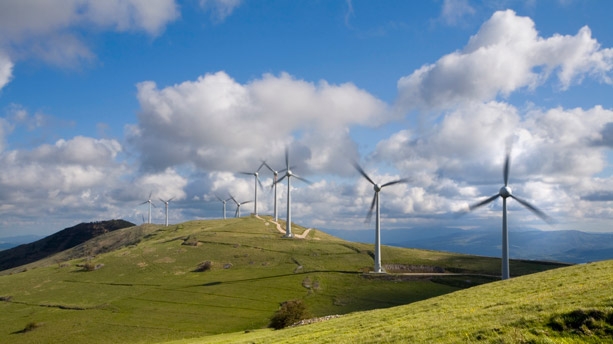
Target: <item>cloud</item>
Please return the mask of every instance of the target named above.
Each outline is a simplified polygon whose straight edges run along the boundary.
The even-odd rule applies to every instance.
[[[475,9],[471,7],[467,0],[444,0],[441,13],[441,17],[444,22],[449,25],[457,25],[464,17],[475,14]]]
[[[223,22],[233,11],[241,5],[242,0],[200,0],[200,6],[205,10],[210,10],[214,19],[219,22]]]
[[[94,59],[94,55],[79,33],[95,31],[108,30],[120,32],[143,32],[152,36],[159,35],[168,23],[176,19],[179,15],[178,7],[174,0],[158,0],[154,1],[138,0],[112,0],[106,1],[84,0],[64,0],[61,5],[46,1],[25,0],[21,1],[6,1],[0,2],[0,71],[0,89],[10,81],[12,68],[15,62],[21,59],[34,58],[63,67],[71,67],[78,63]]]
[[[352,84],[331,85],[323,80],[316,84],[302,80],[298,80],[287,74],[276,76],[267,74],[246,84],[239,84],[224,72],[201,76],[195,81],[188,81],[159,90],[154,82],[143,82],[138,85],[138,97],[141,109],[138,115],[139,123],[127,128],[128,141],[140,152],[144,169],[163,169],[169,166],[188,164],[209,171],[232,171],[247,170],[260,164],[260,159],[275,159],[282,163],[284,147],[296,137],[299,145],[314,148],[310,153],[292,158],[297,164],[307,167],[297,159],[312,159],[311,168],[319,173],[347,169],[336,165],[350,157],[357,156],[355,144],[348,138],[348,128],[353,125],[375,125],[388,119],[388,109],[383,102]],[[338,145],[333,149],[320,143],[324,137],[335,141]]]
[[[405,109],[442,109],[449,108],[461,103],[476,101],[483,102],[492,100],[499,96],[507,97],[514,91],[524,88],[533,89],[547,80],[553,72],[557,75],[562,91],[574,83],[580,83],[586,75],[605,83],[612,83],[609,73],[613,67],[613,49],[602,49],[597,41],[591,37],[591,30],[587,27],[582,27],[575,36],[557,34],[548,38],[540,37],[531,18],[518,16],[511,10],[495,12],[490,19],[482,25],[478,33],[471,37],[464,49],[444,56],[435,63],[423,66],[409,75],[401,78],[398,82],[399,95],[398,104]]]
[[[0,51],[0,90],[7,84],[9,83],[12,78],[13,63],[12,62],[7,56]]]

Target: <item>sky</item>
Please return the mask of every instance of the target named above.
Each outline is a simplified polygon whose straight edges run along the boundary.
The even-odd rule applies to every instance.
[[[537,207],[554,220],[548,224],[515,201],[509,200],[509,231],[530,229],[611,232],[613,193],[613,25],[610,21],[613,2],[580,0],[496,1],[448,0],[405,1],[329,0],[323,1],[181,0],[2,0],[0,8],[0,238],[28,234],[47,235],[78,223],[121,218],[139,224],[147,218],[149,194],[154,203],[153,222],[164,223],[164,200],[170,199],[170,223],[222,217],[222,204],[216,198],[233,196],[240,202],[254,199],[254,178],[239,172],[254,172],[264,160],[276,170],[285,168],[284,152],[287,147],[293,172],[312,183],[292,182],[292,220],[303,226],[324,229],[372,230],[375,224],[364,222],[374,194],[373,187],[357,173],[351,162],[357,161],[375,182],[384,183],[406,177],[410,182],[386,187],[380,192],[382,228],[411,231],[435,228],[500,229],[502,202],[498,200],[467,214],[469,206],[499,192],[506,151],[511,152],[510,181],[513,193]],[[262,168],[259,175],[264,188],[258,192],[258,212],[273,214],[272,173]],[[285,218],[286,185],[284,180],[277,191],[281,219]],[[254,209],[250,203],[241,208],[243,215]],[[234,206],[228,204],[228,216],[234,215]]]

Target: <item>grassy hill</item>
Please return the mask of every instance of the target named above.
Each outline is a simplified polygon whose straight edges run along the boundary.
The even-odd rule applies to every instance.
[[[123,220],[111,220],[89,223],[82,223],[72,227],[67,228],[49,236],[31,243],[21,245],[6,250],[0,251],[0,271],[35,262],[52,255],[66,250],[102,234],[123,228],[135,226],[134,224]]]
[[[355,313],[323,322],[275,331],[269,329],[250,332],[211,336],[196,340],[181,340],[171,344],[231,343],[464,343],[613,343],[613,260],[558,269],[504,281],[487,284],[399,307]]]
[[[121,229],[101,235],[75,247],[39,261],[3,272],[0,282],[0,343],[59,343],[65,341],[95,343],[150,343],[265,328],[281,302],[294,299],[303,299],[313,316],[340,314],[398,306],[446,294],[496,279],[500,272],[500,260],[496,259],[430,251],[382,247],[383,264],[390,270],[435,271],[460,272],[464,275],[413,276],[364,274],[373,266],[372,245],[347,242],[316,230],[310,230],[304,239],[283,239],[270,218],[245,217],[239,219],[195,221],[168,227],[146,225]],[[561,265],[524,261],[512,261],[511,270],[516,276],[551,269]],[[207,261],[211,269],[201,272],[194,272]],[[307,233],[304,228],[293,224],[295,234]]]

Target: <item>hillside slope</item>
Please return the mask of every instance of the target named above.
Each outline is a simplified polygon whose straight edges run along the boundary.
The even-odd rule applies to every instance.
[[[8,271],[13,274],[0,276],[0,329],[0,343],[62,343],[69,339],[74,342],[103,343],[148,343],[264,328],[282,301],[303,299],[314,317],[397,306],[445,294],[496,279],[500,272],[500,259],[388,247],[382,247],[383,264],[390,270],[402,270],[462,272],[463,275],[384,276],[365,274],[373,266],[372,245],[351,243],[315,230],[308,231],[297,225],[293,226],[296,235],[305,235],[305,239],[284,239],[270,218],[243,217],[239,219],[194,221],[169,227],[146,225],[121,229],[101,235],[80,245],[37,262]],[[561,265],[534,262],[512,261],[512,272],[519,275],[555,268]]]
[[[483,285],[399,307],[356,313],[319,323],[276,331],[264,330],[207,337],[196,340],[177,341],[172,344],[237,343],[473,343],[613,343],[613,260],[563,268]]]
[[[135,226],[134,224],[123,220],[111,220],[89,223],[82,223],[77,225],[60,231],[44,238],[31,243],[21,245],[6,250],[0,251],[0,271],[35,262],[57,253],[71,248],[102,234],[123,228]]]

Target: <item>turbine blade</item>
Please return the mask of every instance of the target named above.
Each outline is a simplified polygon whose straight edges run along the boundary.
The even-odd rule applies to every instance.
[[[263,166],[264,168],[265,163],[263,160],[262,162],[256,171],[257,172],[259,172],[262,168]]]
[[[298,176],[294,174],[291,176],[294,177],[299,180],[300,180],[308,184],[312,184],[312,182],[302,177]]]
[[[276,172],[265,162],[267,161],[263,161],[263,166],[264,166],[274,174]]]
[[[378,192],[375,192],[375,193],[372,200],[371,205],[367,214],[367,216],[365,222],[369,223],[371,220],[373,212],[373,210],[375,206],[378,195]]]
[[[504,180],[504,185],[507,186],[508,186],[509,175],[510,165],[510,150],[508,150],[507,153],[505,160],[503,176]]]
[[[250,172],[239,172],[239,174],[250,175],[254,175],[254,173]]]
[[[285,155],[286,169],[288,170],[290,169],[289,162],[289,150],[287,146],[285,149]]]
[[[551,223],[553,220],[547,215],[542,211],[537,208],[528,202],[516,196],[512,195],[509,196],[511,197],[530,210],[536,215],[545,221],[549,223]]]
[[[477,203],[469,206],[469,211],[471,211],[477,208],[485,205],[495,200],[496,199],[501,195],[497,194],[487,198],[487,199]]]
[[[151,204],[153,207],[157,208],[157,207],[152,201]]]
[[[239,204],[242,205],[253,202],[254,201],[249,200],[251,201],[245,201]]]
[[[152,191],[151,191],[149,196],[148,199],[149,200],[150,200],[152,195]]]
[[[220,202],[224,202],[216,193],[215,196]]]
[[[238,217],[239,208],[238,206],[235,212],[235,217]]]
[[[408,183],[409,181],[409,179],[408,178],[404,178],[402,179],[386,183],[381,186],[381,188],[392,185],[400,183]]]
[[[149,201],[146,201],[141,203],[138,205],[143,205],[149,203]]]
[[[287,177],[287,174],[284,175],[279,179],[275,182],[275,184],[280,182],[285,178]]]
[[[173,197],[171,198],[166,202],[169,202],[175,199],[175,197]]]
[[[353,165],[356,170],[373,185],[376,185],[376,183],[371,179],[357,162],[353,162]]]
[[[238,207],[239,203],[240,202],[237,202],[235,198],[231,195],[230,194],[230,199],[234,201],[234,202]]]
[[[259,178],[259,177],[256,176],[257,183],[259,184],[260,188],[261,189],[263,190],[264,188]]]
[[[163,203],[167,203],[167,202],[160,198],[158,199]]]

